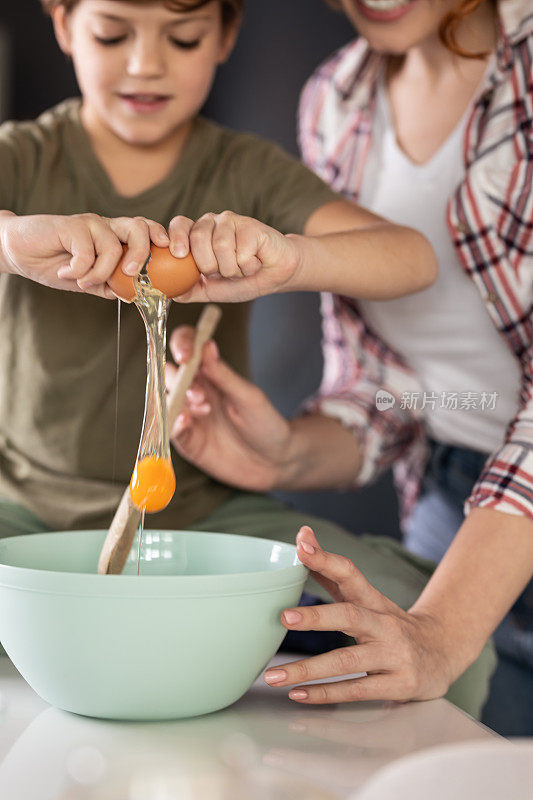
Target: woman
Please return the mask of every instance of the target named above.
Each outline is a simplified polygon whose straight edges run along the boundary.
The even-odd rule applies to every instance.
[[[440,275],[435,287],[408,298],[388,302],[354,301],[340,295],[323,295],[325,373],[320,392],[307,406],[308,413],[287,424],[257,391],[231,374],[213,350],[206,351],[202,379],[190,396],[190,407],[174,432],[179,452],[220,479],[248,489],[308,489],[365,484],[393,464],[402,505],[406,547],[412,553],[440,563],[418,600],[406,613],[370,586],[347,560],[323,553],[309,528],[299,532],[299,556],[332,592],[337,604],[285,611],[286,628],[341,630],[354,636],[359,644],[265,674],[266,680],[279,686],[366,670],[367,678],[294,689],[289,696],[304,703],[380,698],[403,700],[438,697],[473,660],[514,603],[496,637],[499,651],[521,661],[533,681],[533,621],[530,580],[533,572],[533,260],[532,244],[533,102],[532,92],[533,22],[528,0],[437,0],[342,0],[341,6],[362,37],[324,63],[307,84],[300,108],[300,139],[304,160],[336,190],[394,221],[415,226],[427,235],[438,254]],[[226,281],[195,290],[188,299],[229,299]],[[172,341],[176,360],[187,358],[189,332],[181,330]],[[533,734],[532,721],[518,729],[514,733]]]

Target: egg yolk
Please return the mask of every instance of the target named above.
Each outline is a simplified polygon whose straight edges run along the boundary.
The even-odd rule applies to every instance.
[[[144,458],[136,462],[130,484],[130,491],[133,503],[142,511],[157,512],[166,507],[172,498],[175,490],[176,484],[174,472],[171,461],[152,455]]]

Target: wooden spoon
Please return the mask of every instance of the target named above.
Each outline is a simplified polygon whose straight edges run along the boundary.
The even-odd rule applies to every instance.
[[[98,566],[98,574],[121,574],[132,546],[133,540],[140,524],[141,512],[132,502],[129,484],[122,497],[110,527],[101,551]],[[191,359],[180,366],[175,383],[167,401],[168,430],[171,430],[184,404],[186,393],[193,381],[201,361],[203,346],[212,337],[221,316],[220,307],[207,304],[204,308],[196,326],[193,353]]]

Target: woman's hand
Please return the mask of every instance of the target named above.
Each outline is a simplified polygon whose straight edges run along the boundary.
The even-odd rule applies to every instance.
[[[164,227],[153,221],[141,217],[109,219],[90,213],[69,216],[45,215],[18,216],[4,211],[0,216],[0,270],[22,276],[50,287],[77,292],[81,291],[110,299],[116,297],[106,283],[123,254],[122,242],[127,244],[129,253],[127,272],[132,275],[139,272],[148,255],[151,242],[159,246],[168,246],[169,240]]]
[[[187,404],[171,431],[171,441],[183,457],[220,481],[252,491],[266,491],[275,486],[285,468],[291,434],[289,423],[278,413],[261,390],[237,374],[220,358],[216,344],[212,341],[205,345],[200,369],[194,382],[187,394]],[[192,355],[194,330],[186,325],[174,330],[170,340],[170,349],[177,364],[187,361]],[[171,390],[177,374],[177,366],[167,363],[166,370],[167,389]]]
[[[299,702],[317,704],[364,700],[387,700],[402,701],[431,699],[442,696],[456,676],[452,675],[441,629],[437,620],[429,615],[420,615],[406,612],[373,587],[349,559],[322,550],[311,528],[304,526],[297,535],[298,558],[310,570],[312,575],[332,596],[335,603],[284,610],[281,617],[282,624],[289,630],[336,630],[355,638],[357,644],[267,670],[264,676],[266,682],[275,686],[285,686],[334,677],[350,676],[357,673],[367,673],[366,677],[350,678],[336,682],[296,687],[289,692],[289,697]]]
[[[171,253],[183,258],[190,250],[203,276],[191,291],[175,299],[180,302],[241,302],[286,289],[298,269],[298,251],[293,237],[284,235],[257,220],[228,211],[219,214],[207,213],[195,222],[181,215],[172,219],[169,228]]]

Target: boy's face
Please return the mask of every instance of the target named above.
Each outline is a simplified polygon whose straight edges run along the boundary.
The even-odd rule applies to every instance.
[[[83,99],[84,111],[112,130],[114,134],[130,144],[153,145],[164,140],[193,118],[201,108],[210,90],[217,66],[226,60],[233,46],[238,25],[225,29],[222,24],[220,3],[215,0],[191,12],[178,12],[166,8],[163,3],[141,3],[112,0],[80,0],[68,15],[61,7],[54,12],[54,24],[60,47],[72,57]]]

